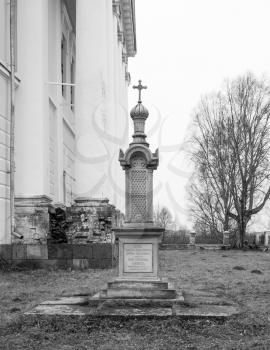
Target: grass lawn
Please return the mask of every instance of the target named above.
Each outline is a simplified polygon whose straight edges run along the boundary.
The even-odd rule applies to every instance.
[[[243,312],[239,315],[225,321],[217,320],[199,320],[189,319],[181,320],[174,318],[161,319],[153,318],[131,318],[127,319],[115,318],[76,319],[71,317],[42,319],[22,317],[23,312],[30,309],[40,302],[51,299],[62,294],[84,291],[94,292],[99,290],[104,284],[116,274],[116,270],[58,271],[37,270],[33,271],[0,272],[0,349],[29,349],[46,350],[57,349],[61,350],[114,349],[118,350],[139,349],[258,349],[270,349],[270,254],[261,252],[221,251],[185,251],[162,251],[160,255],[161,275],[172,281],[177,289],[215,292],[221,296],[225,296],[241,305]]]

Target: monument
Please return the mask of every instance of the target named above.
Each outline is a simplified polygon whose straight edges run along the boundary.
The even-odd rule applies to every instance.
[[[146,88],[139,82],[138,86],[133,87],[139,90],[139,99],[137,104],[131,111],[131,117],[134,122],[134,130],[133,139],[125,153],[120,149],[119,161],[125,172],[126,180],[126,215],[123,227],[113,229],[119,242],[119,257],[118,276],[108,283],[104,289],[94,295],[87,293],[89,292],[62,296],[55,300],[43,302],[28,313],[32,315],[54,315],[90,316],[152,316],[165,317],[169,316],[186,317],[227,317],[237,313],[239,309],[233,304],[212,293],[197,291],[185,291],[185,301],[181,293],[177,293],[170,284],[159,276],[159,244],[163,232],[163,228],[155,226],[153,220],[153,171],[157,169],[159,160],[158,151],[152,154],[146,141],[145,128],[145,122],[149,114],[146,108],[142,105],[141,96],[141,91]]]
[[[152,153],[146,140],[145,127],[145,123],[149,113],[142,103],[141,94],[142,90],[148,88],[141,84],[140,79],[138,86],[133,86],[133,88],[138,89],[139,96],[137,105],[131,110],[130,115],[134,123],[134,130],[133,139],[125,153],[120,149],[119,160],[122,167],[125,172],[125,222],[123,227],[114,229],[115,235],[119,243],[119,254],[118,277],[108,284],[108,288],[100,293],[100,298],[115,298],[175,299],[177,295],[175,290],[171,288],[168,283],[161,280],[158,273],[159,265],[158,253],[159,249],[159,244],[164,229],[160,227],[155,226],[153,220],[153,172],[158,168],[159,158],[158,150]]]

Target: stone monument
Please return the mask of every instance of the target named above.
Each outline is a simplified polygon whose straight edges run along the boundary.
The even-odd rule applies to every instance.
[[[168,283],[161,280],[158,273],[159,263],[158,254],[163,228],[155,226],[153,220],[153,171],[157,169],[159,161],[158,149],[152,153],[146,140],[145,127],[145,122],[149,114],[148,110],[142,105],[141,94],[142,89],[146,89],[139,80],[138,86],[132,86],[139,91],[139,97],[137,105],[131,110],[130,114],[134,124],[134,130],[133,139],[125,153],[120,149],[119,160],[122,167],[125,172],[125,207],[126,213],[124,226],[121,228],[115,228],[114,231],[119,243],[119,256],[118,277],[108,284],[108,288],[100,294],[100,298],[133,298],[176,299],[176,291],[169,287]]]
[[[153,171],[158,167],[158,150],[153,154],[149,148],[144,130],[149,111],[142,105],[141,96],[141,90],[145,88],[139,80],[139,85],[134,88],[139,90],[139,102],[131,111],[131,116],[134,122],[134,130],[133,139],[125,153],[120,151],[119,161],[125,172],[126,178],[126,220],[123,227],[113,229],[119,242],[119,266],[118,276],[108,283],[106,287],[94,296],[82,293],[75,295],[62,296],[56,300],[43,302],[28,314],[62,315],[85,316],[152,316],[165,317],[169,316],[196,317],[228,317],[238,312],[236,306],[224,301],[212,293],[198,291],[185,293],[185,301],[181,293],[177,293],[167,281],[159,277],[158,269],[159,265],[158,248],[164,228],[156,227],[153,222]]]

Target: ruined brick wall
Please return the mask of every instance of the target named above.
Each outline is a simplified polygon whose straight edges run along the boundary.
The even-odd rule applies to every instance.
[[[70,225],[68,226],[67,233],[68,242],[72,243],[93,242],[113,242],[113,236],[112,227],[118,227],[122,223],[120,211],[115,209],[113,205],[109,204],[107,199],[91,199],[93,200],[85,199],[77,199],[74,205],[67,209],[67,221]]]

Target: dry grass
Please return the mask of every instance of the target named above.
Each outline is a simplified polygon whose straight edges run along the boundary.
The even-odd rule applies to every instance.
[[[179,320],[170,318],[166,319],[113,319],[99,318],[90,320],[84,319],[78,320],[71,317],[36,320],[22,318],[21,314],[41,301],[47,300],[64,293],[70,293],[88,290],[93,293],[102,287],[106,281],[116,274],[116,270],[60,271],[31,271],[0,273],[0,304],[2,331],[0,328],[0,349],[58,349],[62,350],[111,349],[123,350],[130,349],[262,349],[270,349],[270,277],[269,268],[270,254],[258,252],[222,251],[162,251],[161,256],[161,274],[171,280],[177,288],[187,290],[193,289],[214,292],[238,302],[243,308],[243,314],[226,321],[210,320]],[[234,269],[237,265],[245,269]]]

